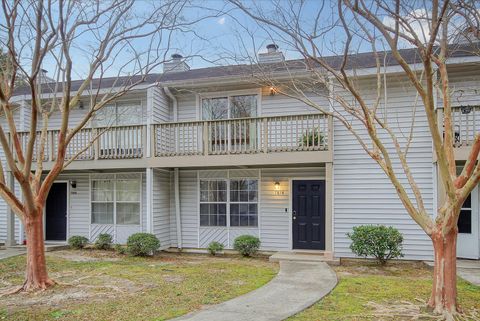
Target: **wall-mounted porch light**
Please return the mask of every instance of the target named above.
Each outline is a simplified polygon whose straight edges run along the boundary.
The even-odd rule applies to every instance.
[[[274,186],[275,195],[279,195],[283,194],[283,191],[281,190],[281,186],[279,181],[275,181]]]
[[[70,184],[73,189],[75,189],[77,186],[77,181],[73,180],[69,182],[71,183]]]
[[[277,91],[275,87],[273,86],[271,86],[270,89],[270,95],[273,96],[275,95]]]

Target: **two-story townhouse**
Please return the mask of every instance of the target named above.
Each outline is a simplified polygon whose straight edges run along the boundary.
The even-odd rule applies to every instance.
[[[60,176],[47,201],[45,220],[45,237],[47,241],[64,241],[73,235],[83,235],[93,241],[101,233],[110,233],[118,243],[124,243],[130,234],[140,231],[153,233],[161,240],[162,248],[205,249],[213,240],[232,248],[235,237],[245,234],[259,236],[264,251],[314,250],[338,257],[352,256],[347,235],[356,224],[383,224],[395,226],[405,235],[404,252],[407,259],[429,259],[433,256],[430,240],[407,214],[388,179],[359,146],[354,137],[340,124],[300,101],[280,94],[272,87],[259,85],[255,67],[245,65],[190,69],[178,54],[173,64],[166,66],[163,74],[150,75],[143,85],[104,109],[71,144],[71,156],[79,151],[103,127],[113,125]],[[426,120],[416,92],[387,52],[383,77],[387,85],[383,98],[384,115],[398,134],[411,130],[413,136],[408,156],[414,174],[422,191],[427,209],[434,215],[440,188],[437,184],[436,166]],[[466,150],[478,128],[479,59],[460,49],[449,60],[452,87],[455,91],[456,156],[460,165],[466,158]],[[476,188],[462,211],[459,224],[459,256],[479,259],[479,192]],[[305,76],[306,70],[302,61],[283,62],[283,54],[271,45],[268,53],[261,55],[259,65],[277,79]],[[366,97],[375,98],[375,60],[370,52],[352,57],[358,83]],[[18,243],[23,241],[22,225],[15,221],[5,204],[0,202],[0,241],[15,238]],[[28,97],[18,93],[18,120],[28,126]],[[56,125],[53,115],[46,158],[54,157]],[[324,95],[312,94],[309,99],[330,109],[336,108],[335,103]],[[416,51],[407,49],[404,53],[412,67],[419,61]],[[80,117],[87,107],[80,104],[73,114]],[[437,111],[441,118],[441,100]],[[317,89],[329,92],[330,87]],[[100,86],[111,87],[106,81]]]

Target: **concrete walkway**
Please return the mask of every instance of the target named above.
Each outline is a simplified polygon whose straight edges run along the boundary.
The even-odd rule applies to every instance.
[[[18,248],[8,247],[10,248],[6,248],[0,249],[0,260],[16,256],[24,254],[27,251],[23,248]]]
[[[457,263],[457,275],[461,277],[471,283],[475,285],[480,286],[480,261],[478,260],[458,260]]]
[[[329,293],[333,289],[337,283],[336,273],[324,262],[298,262],[280,261],[280,272],[274,279],[264,286],[258,289],[241,296],[220,304],[212,306],[204,310],[197,311],[179,318],[173,319],[176,321],[224,321],[228,320],[237,321],[278,321],[283,320],[305,309],[313,304]]]
[[[457,259],[457,275],[467,281],[475,285],[480,286],[480,260],[473,260]],[[432,267],[434,266],[434,261],[425,261],[426,264]]]

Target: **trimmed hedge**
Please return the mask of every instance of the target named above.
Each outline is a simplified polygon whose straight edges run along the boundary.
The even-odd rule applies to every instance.
[[[352,241],[350,248],[356,255],[364,257],[374,257],[380,264],[385,265],[389,259],[403,257],[402,249],[403,251],[403,235],[398,230],[393,227],[387,227],[383,225],[374,226],[372,225],[363,225],[359,226],[353,227],[353,233],[347,233],[347,235]]]
[[[239,252],[244,256],[248,257],[253,255],[257,252],[259,248],[261,243],[259,239],[257,237],[249,235],[241,235],[234,240],[234,249]]]
[[[95,248],[103,250],[107,250],[111,248],[113,241],[113,239],[111,235],[106,233],[102,233],[101,235],[100,233],[95,243]]]
[[[68,239],[68,243],[71,248],[76,249],[81,249],[85,247],[88,243],[89,240],[85,237],[81,236],[73,236]]]
[[[137,256],[149,256],[154,255],[156,251],[160,248],[160,242],[156,236],[152,234],[146,233],[135,233],[130,236],[127,240],[127,251],[130,255]]]
[[[215,255],[223,251],[224,249],[224,245],[221,243],[214,241],[210,243],[207,249],[211,255]]]

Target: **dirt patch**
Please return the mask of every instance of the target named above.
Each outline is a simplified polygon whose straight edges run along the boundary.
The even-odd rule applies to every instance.
[[[378,264],[374,261],[370,260],[357,260],[354,259],[350,260],[343,260],[340,266],[333,267],[339,276],[357,276],[368,275],[391,276],[400,276],[404,275],[410,277],[413,275],[416,277],[428,277],[432,274],[427,266],[421,262],[397,261],[390,262],[384,266]]]
[[[141,291],[145,288],[125,278],[117,278],[106,275],[85,275],[75,279],[68,283],[61,283],[50,290],[26,293],[24,292],[12,295],[6,296],[2,298],[2,305],[8,309],[24,308],[33,306],[62,307],[66,301],[70,302],[99,301],[111,298],[116,298],[120,296],[131,295]]]
[[[394,302],[384,302],[380,303],[376,302],[369,302],[365,305],[372,310],[371,314],[368,315],[378,320],[419,320],[443,321],[444,317],[441,315],[432,315],[426,308],[426,302],[420,299],[416,299],[414,303],[406,301]],[[455,320],[462,321],[467,321],[480,320],[480,311],[474,309],[466,313],[464,313],[457,316]]]
[[[81,251],[67,250],[59,251],[49,252],[48,255],[76,262],[84,262],[107,261],[119,261],[121,258],[116,255],[115,252],[104,251],[86,250]]]

